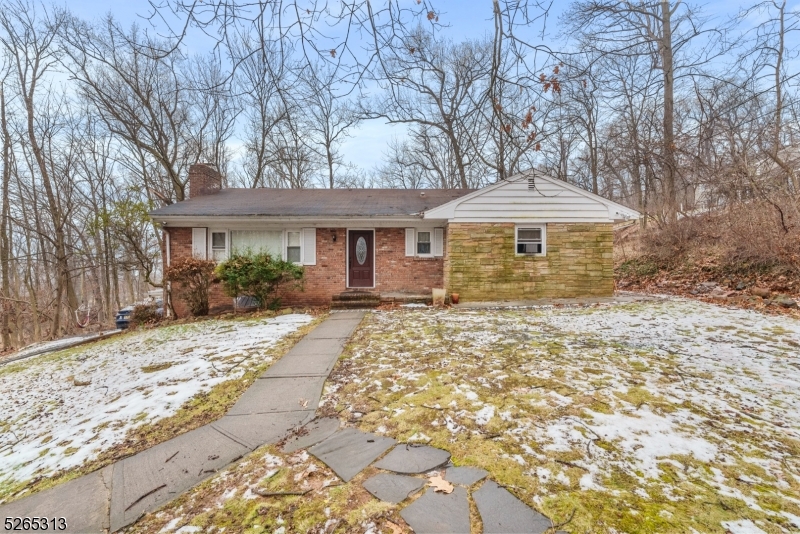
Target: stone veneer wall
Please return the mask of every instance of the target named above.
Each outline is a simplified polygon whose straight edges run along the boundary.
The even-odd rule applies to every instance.
[[[515,251],[515,223],[451,223],[448,227],[448,237],[444,268],[445,286],[450,293],[458,293],[462,301],[481,301],[598,296],[611,296],[614,290],[612,249],[613,245],[612,223],[547,223],[546,228],[546,256],[516,256]]]

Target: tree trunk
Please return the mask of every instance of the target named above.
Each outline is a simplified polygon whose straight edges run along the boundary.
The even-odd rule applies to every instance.
[[[325,145],[326,151],[326,155],[329,177],[329,185],[330,189],[334,189],[334,182],[333,159],[332,148],[329,143]]]
[[[55,309],[53,315],[53,325],[49,337],[54,338],[58,336],[61,323],[61,301],[65,293],[70,301],[69,306],[73,309],[78,308],[74,292],[71,287],[70,273],[68,263],[62,213],[51,182],[50,173],[35,131],[35,121],[34,98],[36,85],[34,77],[24,96],[25,107],[27,115],[27,128],[28,140],[40,174],[46,195],[54,232],[53,238],[56,258],[56,292]]]
[[[667,220],[673,222],[677,220],[677,198],[675,186],[676,162],[675,153],[676,149],[674,135],[674,71],[672,41],[671,14],[669,0],[661,0],[662,34],[660,42],[664,88],[663,131],[664,153],[664,182],[665,204]]]
[[[11,169],[11,139],[8,131],[4,87],[0,83],[0,130],[3,140],[2,204],[0,211],[0,259],[2,282],[2,294],[4,298],[2,304],[2,324],[0,324],[3,350],[8,350],[12,345],[10,333],[10,316],[15,313],[15,304],[10,300],[10,242],[8,229],[10,224],[9,209],[9,188]]]

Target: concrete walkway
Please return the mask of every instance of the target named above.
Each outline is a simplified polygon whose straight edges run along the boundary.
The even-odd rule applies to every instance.
[[[68,532],[89,533],[115,531],[134,522],[144,514],[160,507],[260,446],[278,442],[296,428],[312,420],[320,399],[324,382],[340,355],[345,344],[364,316],[364,311],[334,312],[268,369],[242,396],[226,415],[215,422],[191,431],[99,470],[55,487],[0,507],[0,518],[17,517],[66,518]]]

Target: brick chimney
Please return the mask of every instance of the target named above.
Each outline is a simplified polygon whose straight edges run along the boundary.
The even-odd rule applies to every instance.
[[[189,178],[189,198],[195,198],[204,195],[214,194],[222,188],[222,176],[212,164],[201,163],[201,164],[190,165],[188,174]]]

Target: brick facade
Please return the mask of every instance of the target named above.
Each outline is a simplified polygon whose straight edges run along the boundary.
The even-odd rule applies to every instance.
[[[515,251],[515,225],[511,223],[453,223],[449,225],[444,265],[445,285],[450,293],[458,293],[461,301],[483,301],[596,296],[609,296],[613,294],[613,232],[611,223],[579,224],[550,223],[546,225],[546,256],[516,256]]]
[[[444,258],[405,257],[405,228],[375,228],[375,288],[364,290],[384,293],[391,292],[430,293],[432,288],[444,287]],[[316,232],[316,265],[306,265],[302,291],[292,291],[281,296],[283,304],[291,306],[303,305],[322,306],[330,304],[332,297],[346,290],[346,262],[347,230],[343,228],[318,228]],[[173,261],[178,258],[192,256],[192,228],[169,227],[164,230],[170,233],[170,256]],[[220,283],[211,285],[210,304],[212,313],[231,308],[231,298],[225,296]],[[173,303],[178,316],[184,316],[188,313],[183,304],[176,298]],[[445,251],[447,242],[447,232],[445,232]]]

